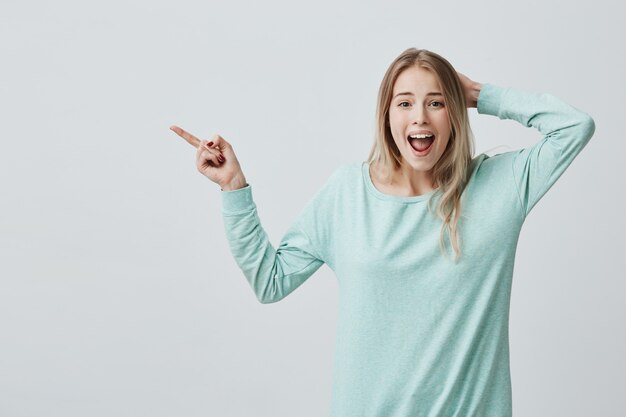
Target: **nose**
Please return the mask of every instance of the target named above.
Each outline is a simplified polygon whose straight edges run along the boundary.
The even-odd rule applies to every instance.
[[[415,106],[414,109],[414,114],[412,115],[413,121],[417,123],[415,124],[421,125],[428,122],[426,110],[422,108],[419,106]]]

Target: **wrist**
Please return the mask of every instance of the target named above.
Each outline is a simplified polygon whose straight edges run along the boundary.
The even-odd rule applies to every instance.
[[[475,82],[472,87],[470,91],[471,108],[472,107],[477,107],[478,97],[482,88],[483,84],[478,82]]]
[[[229,182],[230,183],[220,185],[221,191],[231,191],[243,188],[247,186],[248,184],[246,181],[245,177],[242,175],[238,175]]]

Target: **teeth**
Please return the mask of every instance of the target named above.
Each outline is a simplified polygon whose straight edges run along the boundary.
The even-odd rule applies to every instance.
[[[409,135],[409,137],[413,138],[417,138],[421,139],[428,138],[432,137],[434,135],[425,134],[422,134],[418,135]]]

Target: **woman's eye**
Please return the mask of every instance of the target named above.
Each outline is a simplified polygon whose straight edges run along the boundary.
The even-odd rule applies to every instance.
[[[443,107],[443,103],[442,102],[434,101],[430,103],[431,105],[435,103],[439,104],[438,105],[432,107]],[[406,107],[408,106],[403,106],[403,104],[411,104],[405,101],[398,104],[399,107]]]

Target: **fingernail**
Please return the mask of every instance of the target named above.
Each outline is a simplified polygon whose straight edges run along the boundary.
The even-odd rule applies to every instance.
[[[207,145],[209,146],[212,146],[214,142],[212,140],[210,143],[209,141]]]

